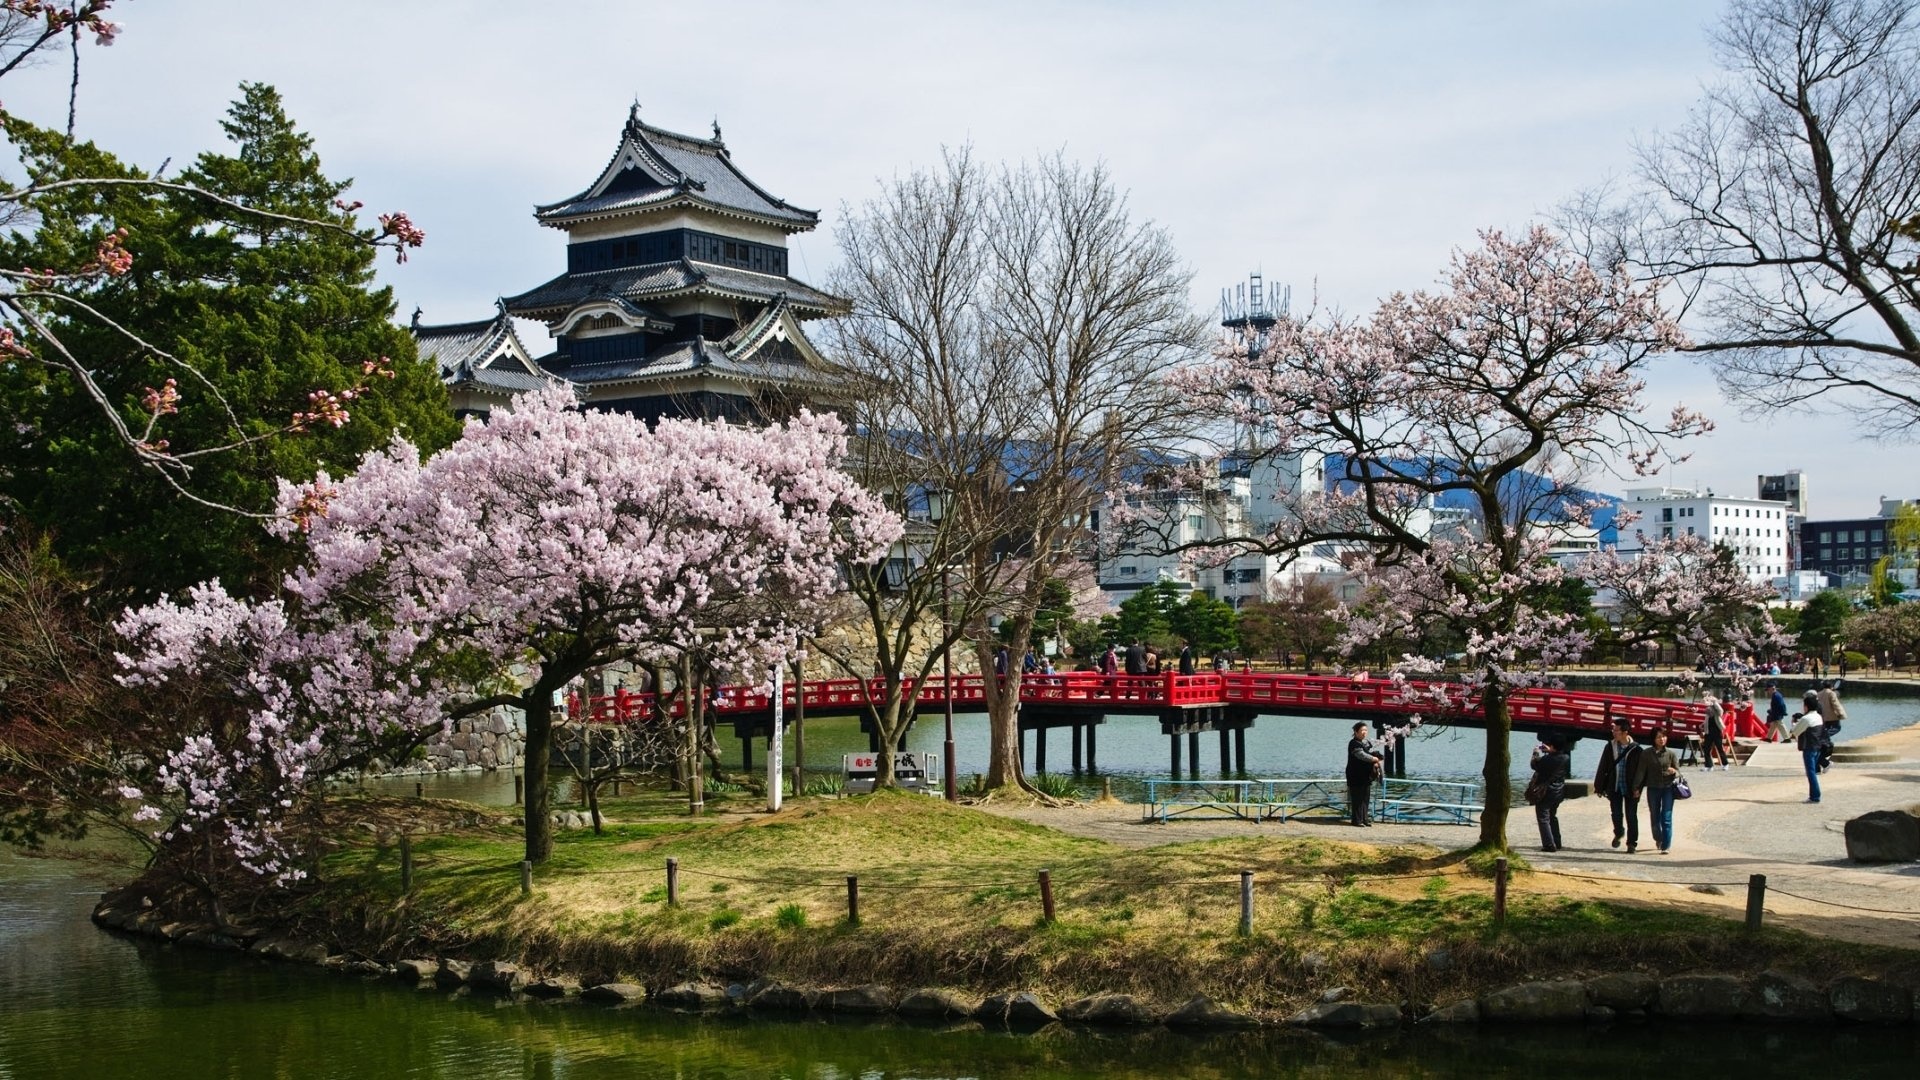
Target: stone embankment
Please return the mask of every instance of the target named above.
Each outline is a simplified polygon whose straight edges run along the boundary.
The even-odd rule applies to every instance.
[[[453,958],[406,958],[389,963],[334,955],[324,943],[258,932],[240,925],[172,920],[136,888],[107,894],[92,914],[97,925],[162,938],[186,946],[249,953],[264,959],[313,965],[360,977],[388,979],[441,991],[544,998],[573,998],[615,1007],[643,1004],[685,1011],[736,1011],[791,1015],[818,1012],[850,1015],[969,1019],[994,1027],[1025,1031],[1060,1022],[1118,1027],[1243,1028],[1275,1023],[1318,1029],[1390,1029],[1411,1025],[1608,1023],[1657,1019],[1898,1025],[1920,1020],[1920,988],[1865,977],[1842,977],[1823,984],[1793,973],[1656,975],[1626,971],[1588,979],[1529,982],[1446,1003],[1355,1001],[1347,987],[1331,987],[1313,1004],[1286,1017],[1262,1019],[1196,995],[1172,1010],[1157,1007],[1128,994],[1102,993],[1055,1005],[1036,992],[1010,992],[981,997],[946,988],[899,989],[878,985],[814,988],[762,979],[743,984],[693,980],[655,988],[617,981],[587,985],[566,974],[537,974],[514,962],[494,960],[475,962]]]

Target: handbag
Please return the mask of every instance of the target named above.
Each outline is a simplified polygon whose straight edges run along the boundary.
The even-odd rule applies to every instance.
[[[1537,777],[1529,781],[1522,795],[1528,805],[1538,805],[1543,799],[1546,792]]]
[[[1690,798],[1692,794],[1689,784],[1683,775],[1676,775],[1673,786],[1675,800],[1682,800]]]

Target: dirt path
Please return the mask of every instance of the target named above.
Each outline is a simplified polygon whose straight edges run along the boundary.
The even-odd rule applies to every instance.
[[[1762,755],[1758,763],[1725,771],[1687,770],[1694,797],[1676,805],[1674,850],[1657,856],[1643,819],[1641,852],[1631,855],[1612,847],[1608,803],[1599,797],[1565,803],[1560,815],[1567,846],[1554,855],[1540,854],[1531,813],[1523,804],[1509,821],[1508,839],[1539,873],[1524,876],[1516,887],[1575,896],[1680,905],[1738,917],[1744,910],[1749,875],[1764,874],[1768,882],[1767,918],[1771,922],[1848,940],[1920,949],[1920,862],[1870,867],[1846,860],[1843,827],[1848,819],[1868,811],[1920,804],[1920,725],[1853,741],[1897,756],[1893,763],[1836,764],[1822,777],[1823,799],[1808,805],[1805,774],[1792,754]],[[1335,822],[1254,823],[1235,819],[1182,820],[1163,825],[1142,822],[1138,804],[1111,803],[1055,808],[987,804],[987,810],[1138,849],[1205,838],[1257,835],[1310,836],[1347,842],[1427,844],[1444,850],[1466,847],[1477,839],[1477,828],[1447,825],[1383,824],[1363,831]]]

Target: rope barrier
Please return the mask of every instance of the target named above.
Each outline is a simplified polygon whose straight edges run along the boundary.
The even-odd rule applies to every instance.
[[[1867,913],[1912,917],[1920,916],[1920,911],[1873,908],[1847,904],[1836,901],[1803,896],[1769,885],[1769,892],[1820,905]]]

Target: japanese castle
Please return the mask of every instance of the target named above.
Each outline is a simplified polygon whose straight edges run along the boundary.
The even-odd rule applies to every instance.
[[[441,325],[412,324],[421,357],[436,357],[457,411],[466,416],[506,404],[517,393],[554,377],[572,382],[587,403],[653,420],[667,417],[765,422],[831,399],[842,379],[805,338],[803,322],[844,311],[845,303],[788,275],[787,237],[817,227],[818,213],[789,205],[748,179],[733,163],[716,122],[711,140],[674,133],[641,122],[637,104],[628,116],[615,152],[592,184],[577,195],[535,209],[536,221],[568,233],[566,272],[525,292],[501,299],[493,319]],[[555,352],[533,358],[514,331],[512,317],[542,320],[556,340]]]

